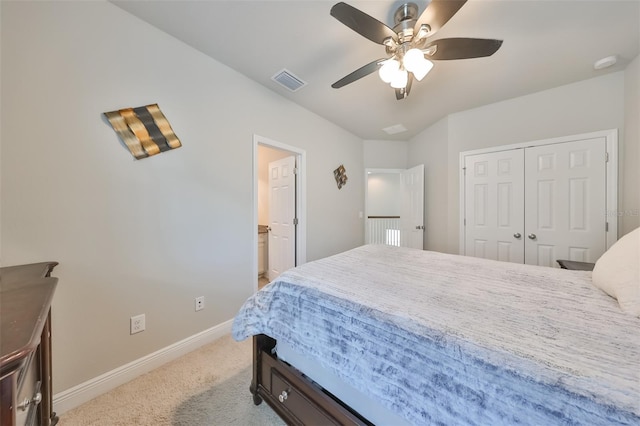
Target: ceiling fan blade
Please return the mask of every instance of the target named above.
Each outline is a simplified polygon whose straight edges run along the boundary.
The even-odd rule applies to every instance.
[[[379,44],[383,44],[384,40],[390,37],[397,41],[397,35],[391,28],[367,14],[343,2],[339,2],[332,7],[330,11],[331,16],[332,16],[356,32],[374,42]]]
[[[383,58],[374,61],[356,70],[334,83],[333,83],[331,87],[336,89],[344,86],[353,82],[374,72],[377,71],[381,63],[388,58]]]
[[[414,27],[416,32],[417,32],[422,24],[428,24],[431,29],[427,36],[432,36],[453,17],[466,2],[468,0],[432,0],[418,19]]]
[[[487,39],[465,38],[447,38],[433,41],[427,44],[423,50],[426,50],[435,46],[436,50],[432,55],[427,52],[426,57],[433,60],[448,60],[474,58],[490,56],[496,52],[502,44],[503,40]]]

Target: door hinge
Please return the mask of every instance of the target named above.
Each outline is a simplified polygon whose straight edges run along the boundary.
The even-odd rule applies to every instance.
[[[298,219],[297,217],[293,219],[293,225],[298,225]]]
[[[466,169],[468,168],[464,167],[461,169],[463,170],[463,174],[466,175]]]
[[[609,223],[607,222],[605,222],[605,232],[608,232],[609,230]]]
[[[296,167],[294,167],[293,172],[294,175],[297,175],[298,171],[298,168]]]
[[[607,152],[605,152],[605,162],[609,162],[609,153]]]
[[[466,226],[466,218],[464,218],[463,221],[463,226]]]

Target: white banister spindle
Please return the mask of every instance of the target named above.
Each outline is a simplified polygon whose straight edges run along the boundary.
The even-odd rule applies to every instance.
[[[367,217],[367,244],[385,244],[389,245],[400,246],[400,217]]]

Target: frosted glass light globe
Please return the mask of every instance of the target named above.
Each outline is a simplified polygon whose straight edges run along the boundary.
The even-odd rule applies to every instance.
[[[400,89],[405,88],[408,82],[408,73],[406,70],[402,69],[397,71],[393,79],[390,83],[392,88]]]
[[[433,67],[433,63],[432,62],[428,60],[423,58],[420,66],[415,70],[413,72],[414,75],[417,80],[420,81],[428,74]]]
[[[433,67],[433,63],[425,58],[424,54],[420,49],[413,48],[406,52],[403,58],[403,64],[406,70],[412,72],[417,80],[420,81],[424,78],[431,69]]]
[[[400,64],[397,60],[391,59],[384,62],[384,64],[380,67],[379,71],[379,75],[382,81],[386,83],[391,83],[396,74],[399,70]]]
[[[406,52],[403,58],[403,64],[406,70],[410,72],[414,72],[422,66],[422,62],[424,59],[424,55],[421,50],[416,48],[412,48]]]

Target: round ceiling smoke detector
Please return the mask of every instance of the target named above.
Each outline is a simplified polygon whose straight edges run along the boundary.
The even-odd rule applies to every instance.
[[[595,62],[594,64],[594,68],[595,70],[599,70],[610,67],[616,64],[617,60],[617,56],[613,55],[614,56],[609,56],[601,59]]]

